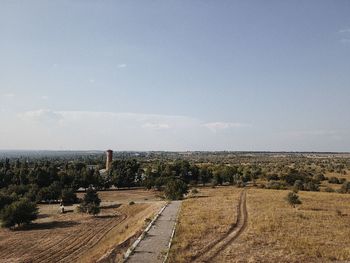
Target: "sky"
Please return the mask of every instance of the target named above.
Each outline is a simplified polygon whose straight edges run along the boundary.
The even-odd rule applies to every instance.
[[[252,151],[350,151],[350,0],[304,0],[230,1],[162,0],[157,1],[73,0],[35,0],[31,1],[1,0],[0,5],[0,149],[67,150],[103,150],[108,149],[137,151],[160,150],[170,151],[213,150]]]

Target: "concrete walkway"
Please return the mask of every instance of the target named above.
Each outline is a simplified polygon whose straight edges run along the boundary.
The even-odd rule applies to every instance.
[[[181,201],[172,201],[164,210],[151,228],[146,236],[139,244],[136,248],[133,253],[126,262],[129,263],[160,263],[164,261],[168,247],[169,242],[173,229],[176,219],[177,214],[181,204]]]

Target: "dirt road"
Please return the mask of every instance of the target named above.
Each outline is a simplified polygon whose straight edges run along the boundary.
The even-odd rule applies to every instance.
[[[243,190],[240,196],[240,200],[237,209],[237,220],[236,222],[225,235],[218,240],[211,244],[207,246],[203,252],[197,256],[195,262],[212,262],[215,257],[223,250],[229,245],[237,239],[247,226],[247,222],[248,216],[246,205],[246,190]]]

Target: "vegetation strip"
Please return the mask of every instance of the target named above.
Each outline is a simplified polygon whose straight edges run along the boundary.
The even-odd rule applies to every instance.
[[[167,207],[168,203],[166,203],[160,210],[149,224],[147,227],[139,237],[131,246],[126,252],[124,255],[124,258],[123,262],[127,262],[128,259],[132,253],[136,248],[141,241],[146,235],[151,228],[152,226],[165,209]]]

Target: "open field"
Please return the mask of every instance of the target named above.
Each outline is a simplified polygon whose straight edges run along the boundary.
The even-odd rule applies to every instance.
[[[241,189],[230,187],[219,187],[217,188],[199,188],[199,193],[194,197],[184,200],[181,209],[175,236],[169,258],[169,262],[189,262],[207,250],[207,247],[215,242],[222,236],[229,231],[236,221],[237,207]]]
[[[96,217],[84,214],[79,214],[74,211],[75,206],[67,207],[67,213],[63,214],[58,213],[59,205],[55,204],[49,205],[40,205],[40,214],[38,219],[31,225],[24,229],[13,231],[2,229],[0,231],[0,254],[1,262],[95,262],[107,252],[113,250],[112,254],[109,258],[120,258],[122,252],[124,252],[129,244],[142,229],[146,224],[146,219],[152,217],[164,203],[158,200],[151,191],[136,190],[135,192],[131,191],[123,191],[103,192],[99,193],[102,200],[101,207],[101,213]],[[153,202],[141,203],[145,199],[150,199],[154,200]],[[127,203],[134,200],[138,202],[131,206]]]
[[[284,199],[289,191],[254,189],[248,189],[247,193],[248,225],[238,238],[209,261],[214,262],[322,262],[350,260],[350,195],[334,193],[312,192],[298,192],[303,203],[296,209],[290,207]],[[231,205],[237,198],[239,189],[226,188],[227,190],[218,188],[207,190],[207,199],[204,203],[201,199],[190,199],[185,201],[179,221],[179,225],[171,255],[171,262],[190,262],[192,257],[214,239],[220,239],[220,235],[224,235],[233,219],[232,214],[234,210],[229,208],[228,203],[215,206],[215,200],[231,200]],[[221,207],[226,213],[227,218],[219,221],[213,219],[222,217],[216,214]],[[208,232],[195,224],[196,220],[202,225],[208,227]],[[210,230],[217,229],[220,222],[218,233],[210,233]]]

